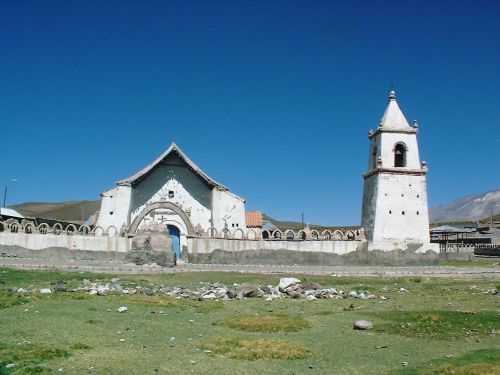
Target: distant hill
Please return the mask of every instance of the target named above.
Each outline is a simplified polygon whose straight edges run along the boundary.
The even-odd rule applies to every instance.
[[[10,206],[10,208],[13,208],[26,217],[33,217],[81,223],[87,220],[91,216],[95,214],[100,208],[100,201],[93,201],[85,200],[83,201],[51,202],[28,202]]]
[[[440,205],[430,209],[431,222],[446,222],[469,221],[483,221],[488,220],[493,213],[496,217],[500,217],[500,189],[494,191],[462,197],[448,204]]]

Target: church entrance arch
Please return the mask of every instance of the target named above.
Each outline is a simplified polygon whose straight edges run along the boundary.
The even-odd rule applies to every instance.
[[[194,235],[194,230],[191,221],[185,212],[178,206],[170,202],[157,202],[146,206],[133,220],[129,232],[133,235],[143,228],[145,228],[151,224],[161,224],[170,235],[172,240],[172,249],[176,254],[178,260],[183,258],[188,254],[183,254],[183,249],[187,249],[187,237]]]

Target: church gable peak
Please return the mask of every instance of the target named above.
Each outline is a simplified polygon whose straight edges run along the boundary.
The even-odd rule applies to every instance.
[[[216,187],[222,190],[228,190],[225,186],[219,183],[210,177],[195,163],[186,155],[176,143],[172,142],[168,149],[152,162],[142,169],[133,175],[116,183],[119,185],[134,185],[138,183],[151,173],[155,167],[162,163],[163,161],[172,156],[176,156],[183,162],[197,175],[211,187]]]

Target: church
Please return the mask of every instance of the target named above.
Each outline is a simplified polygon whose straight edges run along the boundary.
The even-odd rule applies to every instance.
[[[245,200],[229,191],[230,190],[210,177],[184,153],[178,145],[172,143],[169,148],[151,163],[133,175],[116,183],[116,187],[101,194],[101,207],[97,221],[97,227],[107,228],[113,226],[122,233],[132,235],[153,225],[162,224],[173,238],[173,247],[178,257],[182,258],[182,252],[186,250],[188,236],[215,236],[237,229],[246,230],[245,211]]]
[[[244,199],[235,194],[209,176],[183,152],[179,146],[173,143],[157,159],[133,175],[116,183],[116,187],[101,194],[101,206],[96,225],[102,228],[114,227],[122,236],[133,237],[136,233],[153,228],[168,231],[173,239],[173,247],[179,259],[192,250],[194,238],[207,238],[254,240],[260,239],[279,240],[331,240],[334,236],[328,233],[311,235],[302,230],[300,235],[289,235],[285,232],[267,233],[247,222]],[[390,91],[386,109],[377,129],[369,132],[369,164],[364,177],[363,202],[361,224],[363,236],[366,240],[368,250],[392,251],[397,249],[425,251],[434,248],[430,245],[426,178],[428,165],[420,159],[417,137],[418,128],[416,123],[410,125],[396,99],[396,92]],[[308,248],[314,243],[303,243]],[[239,231],[239,238],[233,235]],[[288,246],[284,241],[280,246]]]

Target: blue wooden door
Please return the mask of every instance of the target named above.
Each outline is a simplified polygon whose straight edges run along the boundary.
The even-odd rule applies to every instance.
[[[167,227],[172,241],[172,247],[176,255],[176,259],[181,259],[180,237],[180,232],[178,228],[176,226],[172,225],[168,225]]]

